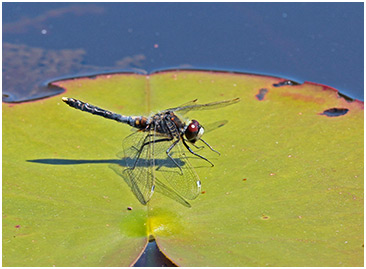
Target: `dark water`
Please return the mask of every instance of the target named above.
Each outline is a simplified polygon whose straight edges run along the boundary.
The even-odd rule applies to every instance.
[[[144,252],[140,258],[135,264],[134,266],[137,267],[158,267],[156,266],[163,267],[175,267],[175,266],[170,260],[165,257],[163,253],[162,254],[157,246],[155,241],[151,241],[153,242],[149,242]]]
[[[363,100],[364,72],[363,57],[363,3],[102,3],[3,3],[3,91],[6,101],[18,101],[46,94],[45,90],[39,87],[41,83],[56,77],[105,71],[126,70],[144,70],[148,72],[163,69],[179,67],[230,70],[279,76],[300,82],[309,81],[325,84],[336,88],[348,96]]]
[[[120,70],[147,72],[171,68],[198,68],[244,72],[273,75],[293,80],[298,82],[309,81],[325,84],[334,87],[350,97],[363,100],[364,84],[364,24],[363,3],[3,3],[3,101],[21,101],[58,92],[41,87],[48,81],[59,77]],[[159,260],[161,256],[155,245],[151,244],[137,265],[142,266],[156,266],[169,265],[168,261]]]

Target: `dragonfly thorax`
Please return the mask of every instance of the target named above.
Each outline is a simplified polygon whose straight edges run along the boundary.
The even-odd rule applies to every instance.
[[[181,121],[177,115],[170,111],[162,113],[157,113],[147,120],[146,130],[152,131],[151,130],[161,134],[166,135],[169,137],[179,138],[184,132],[185,124]]]
[[[194,120],[192,120],[188,125],[185,130],[185,136],[189,142],[194,144],[196,141],[200,139],[204,132],[204,128],[200,125],[198,121]]]

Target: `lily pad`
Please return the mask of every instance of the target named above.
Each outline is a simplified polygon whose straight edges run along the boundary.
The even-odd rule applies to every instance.
[[[76,98],[124,115],[145,115],[196,99],[203,103],[241,97],[241,103],[215,110],[191,112],[189,116],[198,120],[204,126],[217,121],[228,120],[227,124],[204,135],[204,139],[220,152],[220,157],[206,147],[198,151],[214,163],[214,167],[197,158],[191,158],[202,183],[202,193],[186,207],[169,196],[157,191],[146,206],[140,204],[126,183],[111,167],[122,164],[117,156],[122,150],[121,140],[131,133],[131,127],[72,109],[62,103],[60,96],[21,104],[3,104],[3,266],[125,266],[133,264],[144,249],[149,239],[154,238],[162,252],[177,265],[186,266],[363,266],[363,102],[350,100],[329,87],[312,83],[297,84],[283,79],[256,75],[195,71],[167,71],[149,75],[129,74],[113,74],[58,81],[51,84],[66,89],[65,96]]]

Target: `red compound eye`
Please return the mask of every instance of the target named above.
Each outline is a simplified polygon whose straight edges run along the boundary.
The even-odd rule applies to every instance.
[[[188,126],[189,131],[193,133],[198,132],[199,128],[199,124],[196,120],[192,120],[192,121],[189,126],[189,128]]]
[[[189,142],[194,143],[195,143],[199,136],[198,137],[201,128],[200,124],[195,120],[192,120],[189,124],[185,132],[185,135]]]

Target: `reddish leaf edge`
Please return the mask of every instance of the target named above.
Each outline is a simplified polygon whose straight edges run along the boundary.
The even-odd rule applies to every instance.
[[[3,101],[4,104],[8,104],[10,107],[16,105],[20,105],[26,103],[30,103],[42,101],[57,96],[64,94],[67,90],[62,87],[56,85],[56,83],[68,80],[73,80],[87,78],[91,79],[95,79],[102,76],[111,75],[139,75],[148,77],[164,73],[185,72],[206,73],[219,74],[223,74],[242,75],[272,78],[273,79],[278,81],[272,85],[275,87],[280,87],[287,86],[294,87],[304,85],[304,84],[318,86],[322,87],[323,90],[329,90],[335,92],[339,98],[344,98],[348,102],[352,103],[354,102],[358,103],[361,107],[361,109],[364,109],[364,101],[349,97],[333,87],[318,83],[305,81],[304,83],[300,83],[292,80],[269,75],[252,73],[235,71],[225,70],[219,70],[184,68],[174,68],[172,69],[166,69],[156,70],[150,73],[145,72],[141,71],[140,72],[122,71],[108,71],[75,76],[67,76],[46,81],[43,85],[46,85],[47,88],[52,89],[58,88],[61,92],[57,94],[53,95],[49,95],[35,99],[25,100],[17,102],[7,102]]]

